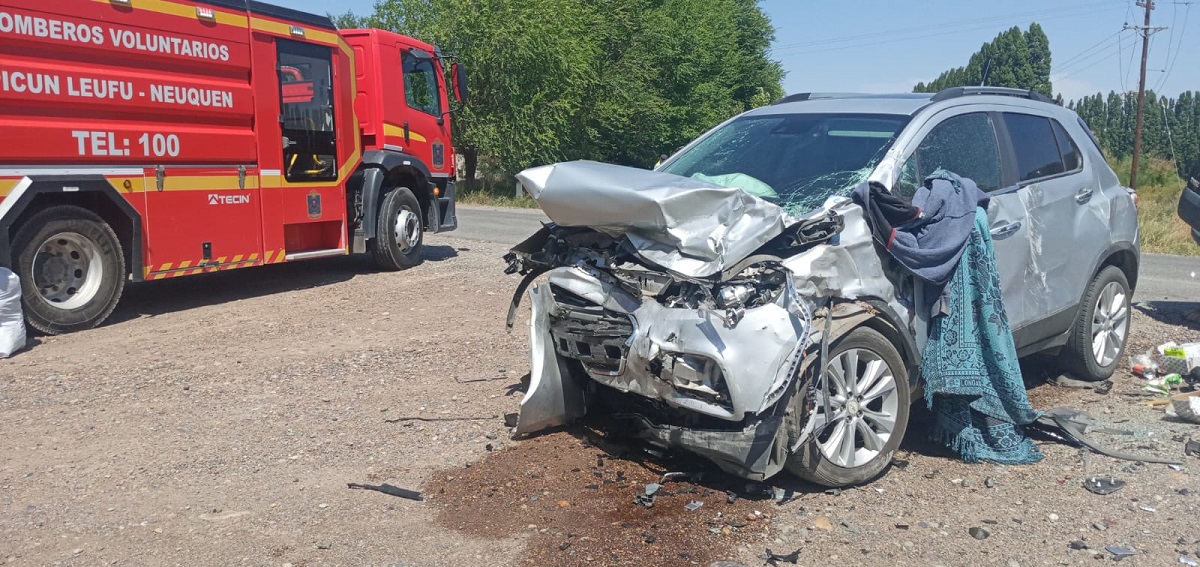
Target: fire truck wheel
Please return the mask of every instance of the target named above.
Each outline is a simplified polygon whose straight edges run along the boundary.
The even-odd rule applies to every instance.
[[[401,270],[415,266],[421,262],[423,238],[423,228],[420,205],[411,191],[404,187],[398,187],[386,194],[381,205],[377,222],[377,235],[369,245],[375,261],[379,268],[389,271]]]
[[[63,205],[50,207],[29,218],[16,233],[14,247],[16,271],[21,275],[23,308],[28,325],[46,334],[61,334],[95,327],[105,320],[115,308],[123,291],[126,278],[124,255],[119,240],[111,227],[95,214],[83,208]]]

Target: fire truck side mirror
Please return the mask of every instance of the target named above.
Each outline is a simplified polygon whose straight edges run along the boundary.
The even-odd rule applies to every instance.
[[[466,101],[468,97],[466,72],[463,66],[458,63],[453,63],[451,67],[451,76],[453,92],[456,102],[462,103]]]

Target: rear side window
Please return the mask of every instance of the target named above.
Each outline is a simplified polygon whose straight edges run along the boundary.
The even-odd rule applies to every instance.
[[[1050,119],[1038,116],[1012,113],[1003,113],[1003,119],[1015,150],[1019,181],[1024,182],[1063,173],[1065,169]]]
[[[1078,147],[1070,136],[1059,122],[1055,120],[1051,120],[1056,140],[1059,148],[1065,171],[1070,172],[1082,168],[1082,158],[1081,153]]]
[[[1096,148],[1097,152],[1102,152],[1099,140],[1096,137],[1094,133],[1090,128],[1086,122],[1081,118],[1077,118],[1079,125],[1082,129],[1088,136]]]
[[[919,145],[915,153],[902,168],[900,178],[900,193],[911,195],[923,179],[939,169],[943,169],[972,180],[984,191],[995,191],[1001,187],[999,152],[994,126],[990,117],[985,113],[972,113],[952,117],[935,126]]]

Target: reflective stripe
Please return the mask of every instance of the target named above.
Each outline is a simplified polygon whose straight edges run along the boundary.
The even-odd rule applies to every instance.
[[[4,219],[11,211],[17,202],[24,193],[32,184],[32,179],[26,176],[20,180],[12,190],[0,203],[0,220]]]

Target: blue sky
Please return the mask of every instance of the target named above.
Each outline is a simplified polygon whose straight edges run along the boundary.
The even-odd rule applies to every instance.
[[[867,92],[909,91],[916,82],[933,80],[941,71],[965,64],[972,53],[1003,30],[1016,25],[1025,28],[1034,20],[1043,26],[1050,40],[1053,58],[1052,79],[1055,90],[1069,99],[1097,92],[1137,90],[1140,38],[1132,31],[1122,31],[1123,24],[1141,24],[1143,15],[1132,0],[1010,0],[1006,2],[923,0],[919,3],[890,0],[857,0],[853,2],[822,2],[811,0],[761,0],[761,5],[776,26],[777,38],[771,55],[786,69],[785,90],[792,92],[850,91]],[[1185,90],[1200,90],[1200,0],[1157,0],[1151,25],[1171,27],[1153,35],[1147,74],[1147,87],[1172,97]],[[317,13],[352,11],[370,14],[375,0],[345,0],[336,4],[320,0],[274,0],[278,4]]]

